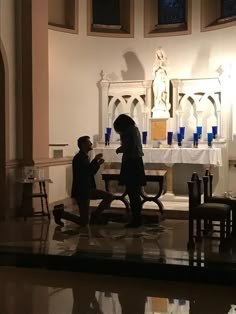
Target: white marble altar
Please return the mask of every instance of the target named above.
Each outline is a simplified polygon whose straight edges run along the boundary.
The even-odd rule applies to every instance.
[[[216,147],[209,148],[206,146],[195,148],[181,148],[177,147],[169,148],[161,148],[143,147],[144,154],[144,158],[143,156],[144,163],[162,163],[167,165],[172,164],[180,163],[187,164],[200,164],[208,166],[222,166],[222,159],[221,148],[214,148]],[[116,149],[118,146],[105,146],[100,145],[94,149],[94,154],[102,153],[105,160],[105,162],[121,162],[122,154],[116,154]]]
[[[112,149],[112,145],[119,144],[119,136],[112,129],[111,146],[106,148],[104,146],[104,135],[106,127],[112,127],[113,122],[118,115],[122,113],[130,115],[135,121],[140,131],[148,131],[148,144],[144,150],[145,154],[144,158],[144,162],[154,163],[163,162],[168,165],[181,164],[210,165],[217,166],[215,173],[216,193],[221,194],[228,189],[228,137],[226,132],[224,104],[222,104],[223,95],[219,78],[189,79],[179,79],[171,80],[171,103],[170,118],[166,120],[166,131],[173,131],[175,140],[180,126],[185,126],[185,135],[184,142],[192,143],[193,135],[196,131],[196,126],[202,126],[203,133],[200,141],[199,146],[196,150],[182,148],[181,152],[178,147],[174,150],[166,149],[157,150],[152,148],[154,143],[151,139],[151,132],[152,110],[154,105],[153,92],[153,80],[109,81],[103,78],[100,83],[101,91],[101,118],[99,128],[99,145],[96,149],[104,148],[103,152],[105,159],[120,162],[121,156],[117,156]],[[209,150],[206,146],[207,133],[210,132],[213,125],[218,125],[218,141],[214,145],[213,149]]]
[[[181,164],[202,165],[206,168],[211,167],[220,167],[223,165],[222,156],[222,149],[218,147],[209,148],[203,144],[197,148],[186,148],[175,146],[177,147],[155,148],[149,147],[147,146],[143,148],[144,155],[143,159],[145,164],[163,164],[166,166],[167,172],[166,182],[167,188],[166,194],[165,194],[163,199],[166,201],[172,201],[183,200],[183,198],[176,198],[173,191],[173,165],[177,164]],[[122,154],[116,154],[116,148],[119,146],[112,144],[114,145],[108,146],[100,145],[93,150],[93,154],[102,153],[106,163],[121,163]],[[180,178],[180,184],[184,184],[187,182],[181,182]]]

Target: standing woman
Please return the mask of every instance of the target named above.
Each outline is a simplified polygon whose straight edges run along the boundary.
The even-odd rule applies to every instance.
[[[144,155],[143,153],[140,133],[136,125],[134,120],[127,115],[121,113],[114,122],[114,128],[116,132],[120,135],[121,142],[121,146],[117,148],[116,153],[123,153],[121,167],[119,185],[125,185],[127,193],[129,197],[131,210],[132,214],[132,220],[126,227],[134,228],[142,225],[141,212],[142,208],[140,192],[142,186],[146,185],[145,174],[142,156]]]

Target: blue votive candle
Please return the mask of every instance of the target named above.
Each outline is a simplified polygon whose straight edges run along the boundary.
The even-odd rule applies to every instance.
[[[211,147],[212,147],[213,135],[212,133],[207,133],[208,146]]]
[[[200,139],[202,135],[202,126],[197,126],[197,129],[198,139]]]
[[[107,127],[106,130],[106,132],[109,136],[110,138],[112,129],[111,127]]]
[[[181,133],[177,133],[177,138],[178,146],[182,146],[182,134]]]
[[[198,147],[198,133],[193,133],[193,143],[194,147]]]
[[[147,144],[147,136],[148,132],[147,131],[143,131],[142,134],[142,144],[145,144],[143,145]]]
[[[173,136],[173,132],[167,132],[167,143],[168,145],[172,145]]]
[[[109,143],[110,137],[108,133],[105,133],[105,146],[109,145]]]
[[[185,127],[180,127],[179,130],[180,128],[180,133],[182,136],[182,141],[184,139],[185,133]]]
[[[214,140],[217,136],[218,130],[218,126],[212,126],[212,130],[213,138]]]

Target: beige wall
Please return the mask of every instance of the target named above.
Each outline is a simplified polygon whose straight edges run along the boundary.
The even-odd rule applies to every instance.
[[[156,49],[161,45],[166,52],[169,60],[170,69],[169,78],[188,78],[211,77],[217,76],[217,68],[227,60],[234,61],[236,49],[235,33],[236,27],[202,33],[200,31],[200,0],[193,0],[193,8],[192,35],[156,38],[143,38],[143,0],[135,0],[135,38],[108,38],[87,36],[86,0],[79,0],[79,34],[73,34],[49,30],[49,111],[50,143],[68,143],[70,147],[66,149],[67,155],[73,155],[77,149],[76,144],[77,137],[83,134],[88,134],[92,136],[98,133],[99,127],[99,97],[97,84],[100,79],[100,73],[103,69],[109,80],[136,79],[152,79],[152,68]],[[10,136],[9,159],[14,159],[18,156],[16,148],[16,115],[15,80],[15,56],[16,48],[14,42],[14,0],[0,0],[0,35],[6,51],[9,70],[9,122]],[[70,165],[66,166],[51,168],[50,174],[54,182],[50,187],[50,202],[59,200],[69,196],[70,184]],[[236,156],[236,144],[230,143],[230,155]]]

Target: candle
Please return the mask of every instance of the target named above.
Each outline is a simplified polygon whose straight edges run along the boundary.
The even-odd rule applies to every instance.
[[[197,126],[197,131],[198,137],[200,140],[202,133],[202,126]]]
[[[207,136],[208,140],[208,146],[211,147],[212,147],[213,134],[211,133],[207,133],[208,137]]]
[[[168,145],[172,145],[173,133],[174,132],[169,132],[171,131],[167,132],[167,143]]]
[[[193,141],[194,147],[198,147],[198,133],[193,133]]]
[[[177,136],[178,146],[182,146],[182,134],[181,133],[177,133]]]
[[[147,131],[143,131],[142,134],[142,142],[143,144],[147,144],[147,136],[148,132]]]
[[[181,127],[179,128],[180,130],[180,134],[182,135],[182,139],[184,139],[185,131],[185,127]]]
[[[212,130],[213,138],[215,139],[217,136],[218,131],[218,127],[216,126],[212,126]]]

